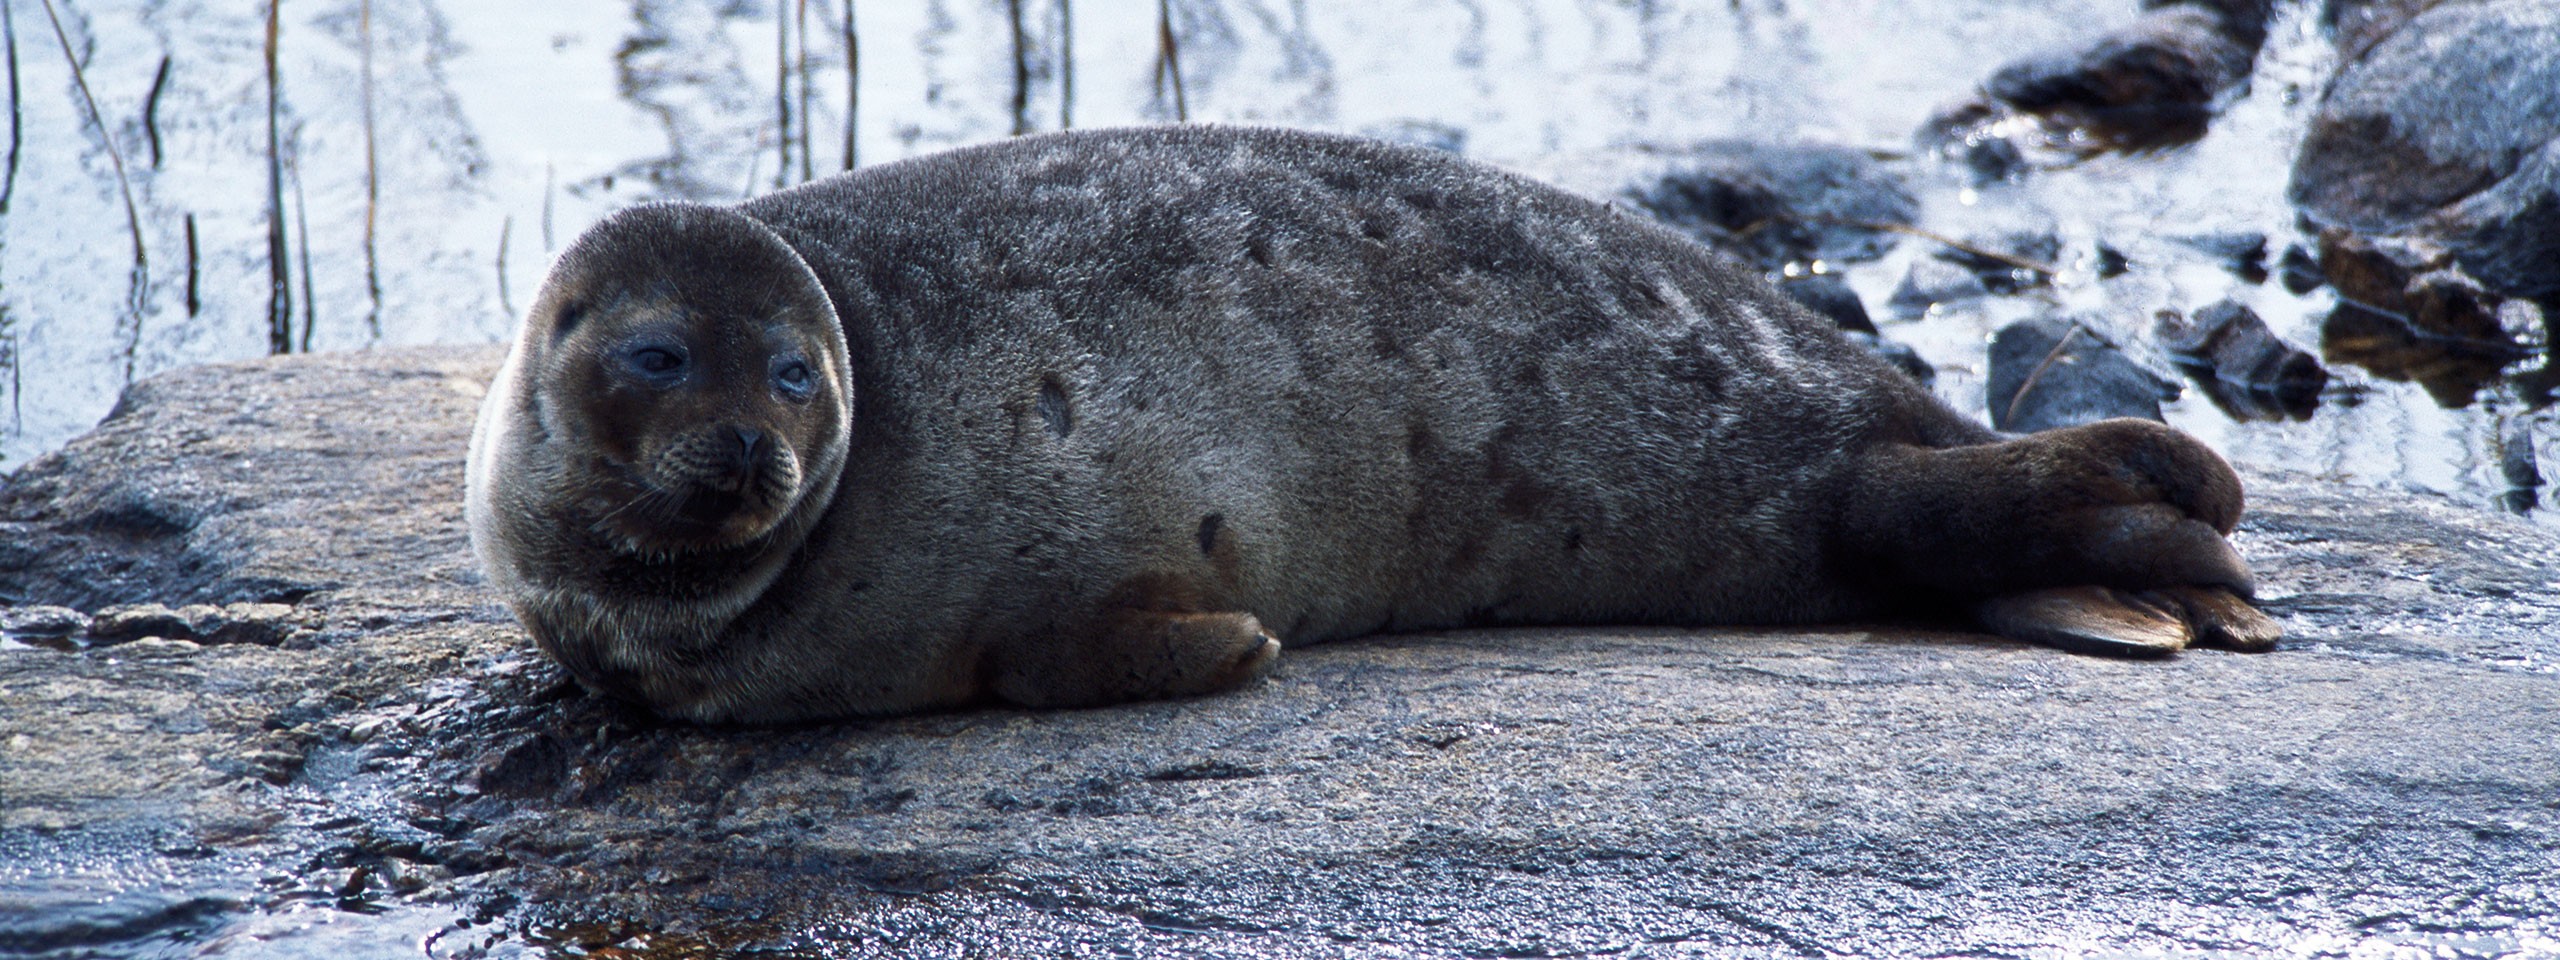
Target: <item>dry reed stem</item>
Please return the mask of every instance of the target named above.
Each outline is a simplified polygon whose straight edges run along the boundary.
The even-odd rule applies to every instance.
[[[300,352],[309,353],[314,329],[316,325],[316,303],[307,226],[308,209],[299,162],[297,126],[296,142],[298,146],[292,155],[291,172],[294,193],[296,242],[299,248],[299,264],[303,312],[303,324],[298,344]]]
[[[512,216],[508,215],[503,220],[495,258],[495,265],[497,289],[502,311],[510,321],[515,320],[515,311],[512,305],[506,274],[506,263],[512,225]]]
[[[1072,108],[1074,96],[1074,60],[1071,0],[1057,0],[1059,23],[1060,130],[1072,129]]]
[[[2002,423],[2013,423],[2022,402],[2035,388],[2046,371],[2065,354],[2069,345],[2083,330],[2083,326],[2075,320],[2057,343],[2021,383],[2018,389],[2012,396],[2000,419]]]
[[[284,221],[282,160],[280,151],[278,51],[280,36],[280,0],[269,0],[264,45],[267,94],[268,240],[268,257],[270,269],[270,302],[268,316],[269,348],[271,354],[284,354],[292,351],[292,288]]]
[[[1030,73],[1027,58],[1027,39],[1023,18],[1023,0],[1007,0],[1012,56],[1011,135],[1020,136],[1030,132],[1028,112]]]
[[[792,112],[790,96],[789,23],[778,2],[775,9],[776,31],[776,58],[775,69],[777,80],[776,103],[778,125],[777,148],[778,163],[773,182],[776,189],[786,186],[791,165],[792,125]]]
[[[1170,0],[1158,0],[1159,12],[1158,35],[1158,54],[1156,81],[1160,99],[1168,76],[1171,82],[1177,122],[1187,122],[1187,108],[1178,56],[1178,46],[1171,21]]]
[[[133,266],[129,276],[123,374],[124,381],[130,383],[133,376],[149,282],[146,248],[128,174],[121,152],[103,121],[85,77],[85,69],[72,47],[52,0],[42,0],[61,49],[69,66],[89,122],[96,131],[110,158],[126,215],[133,249]]]
[[[808,0],[797,0],[794,29],[797,40],[796,69],[799,94],[800,133],[799,152],[800,167],[799,180],[805,182],[814,179],[811,143],[814,115],[812,111],[809,58],[807,32]]]
[[[842,41],[846,54],[846,89],[847,95],[843,142],[842,169],[849,172],[858,165],[857,143],[857,120],[859,97],[859,40],[856,28],[855,0],[845,0],[842,29]]]
[[[193,212],[185,213],[183,220],[186,258],[185,304],[188,315],[191,319],[200,313],[201,303],[199,295],[199,259],[196,221]]]
[[[365,173],[365,203],[362,238],[368,296],[366,326],[369,344],[381,340],[382,287],[379,268],[377,229],[379,201],[379,174],[376,132],[372,18],[372,0],[363,0],[359,7],[360,67],[360,105],[363,130]]]
[[[13,1],[0,0],[0,33],[5,33],[7,84],[10,101],[10,134],[5,176],[0,176],[0,214],[6,214],[14,194],[15,178],[19,167],[22,147],[22,111],[20,73],[14,26]]]
[[[171,71],[172,57],[164,54],[155,73],[154,78],[145,99],[142,118],[152,158],[151,168],[159,169],[163,162],[162,144],[156,121],[157,108]]]

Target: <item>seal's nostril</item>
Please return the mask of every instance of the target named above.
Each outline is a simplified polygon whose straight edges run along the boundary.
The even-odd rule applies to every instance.
[[[751,467],[762,459],[767,442],[764,434],[756,429],[744,427],[734,427],[734,431],[739,441],[737,453],[739,466]]]

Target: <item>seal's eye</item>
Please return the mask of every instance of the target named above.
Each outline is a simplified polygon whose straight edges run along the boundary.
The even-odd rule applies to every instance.
[[[804,401],[811,396],[816,385],[813,372],[805,361],[795,357],[781,359],[774,367],[773,378],[776,389],[787,399],[794,401]]]
[[[626,361],[630,368],[644,379],[659,384],[669,384],[681,378],[686,367],[686,358],[681,350],[662,346],[643,346],[630,351],[626,356]]]

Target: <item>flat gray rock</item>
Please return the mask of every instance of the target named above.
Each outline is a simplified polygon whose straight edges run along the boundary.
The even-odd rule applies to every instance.
[[[459,517],[463,440],[495,351],[435,349],[273,360],[178,371],[135,387],[116,418],[0,486],[0,600],[23,606],[290,604],[272,643],[205,643],[169,637],[0,643],[0,954],[509,955],[577,947],[774,949],[787,955],[1694,956],[2353,953],[2397,946],[2464,956],[2560,949],[2560,538],[2479,508],[2292,477],[2256,477],[2239,540],[2289,638],[2271,655],[2194,651],[2152,662],[2076,656],[1951,630],[1877,624],[1803,630],[1578,629],[1429,633],[1289,651],[1269,684],[1234,696],[1073,712],[984,711],[773,730],[674,727],[581,693],[535,654],[477,579]]]

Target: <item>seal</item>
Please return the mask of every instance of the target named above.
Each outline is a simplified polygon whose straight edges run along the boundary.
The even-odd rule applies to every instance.
[[[1749,273],[1687,239],[1613,208],[1443,153],[1294,130],[1178,126],[1033,136],[893,163],[726,207],[665,202],[617,212],[574,241],[547,277],[480,412],[468,463],[469,530],[490,579],[538,645],[588,688],[699,722],[767,722],[904,712],[990,701],[1057,707],[1201,694],[1252,682],[1289,646],[1387,631],[1534,624],[1782,624],[1956,610],[2013,637],[2072,647],[2158,654],[2196,642],[2269,647],[2275,627],[2248,606],[2249,570],[2226,542],[2243,502],[2233,471],[2193,438],[2134,419],[2008,438],[1960,415]]]

